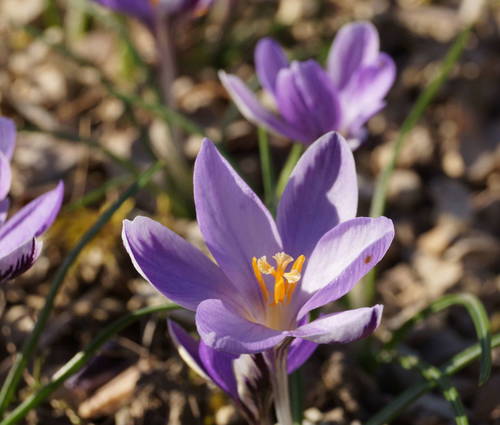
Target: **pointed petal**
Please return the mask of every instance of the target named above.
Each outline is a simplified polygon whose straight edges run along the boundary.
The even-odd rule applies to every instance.
[[[137,0],[93,0],[105,7],[117,12],[125,14],[139,19],[148,25],[152,25],[154,21],[154,9],[151,1]]]
[[[314,342],[304,339],[296,338],[292,343],[289,349],[287,364],[287,370],[290,375],[292,373],[299,368],[307,361],[317,348],[318,344]]]
[[[237,400],[239,399],[236,379],[233,367],[233,361],[237,356],[227,353],[221,351],[217,351],[207,345],[201,339],[199,346],[199,356],[208,374],[214,383],[225,392]]]
[[[287,336],[288,332],[284,332],[271,329],[250,321],[237,314],[226,306],[222,301],[213,299],[204,301],[199,305],[196,314],[196,322],[198,331],[201,337],[206,344],[216,350],[223,351],[234,354],[248,354],[262,352],[273,347],[279,343]]]
[[[122,236],[124,245],[137,271],[160,292],[174,302],[186,308],[194,311],[200,302],[209,298],[215,298],[237,295],[234,288],[220,269],[204,254],[172,231],[151,219],[144,217],[137,217],[132,221],[124,220]]]
[[[0,283],[1,283],[14,278],[26,271],[30,268],[39,256],[42,248],[42,243],[33,238],[21,245],[11,247],[13,251],[7,252],[0,257]]]
[[[4,199],[8,194],[10,190],[11,182],[11,172],[10,163],[7,157],[0,151],[0,200]]]
[[[351,77],[362,67],[370,64],[376,60],[379,52],[379,39],[377,30],[371,23],[361,21],[349,24],[342,27],[334,40],[328,56],[327,65],[328,71],[336,87],[341,91],[348,84]]]
[[[307,144],[329,131],[338,129],[341,119],[340,105],[337,92],[326,72],[313,59],[305,62],[293,62],[289,68],[283,69],[279,72],[276,83],[276,99],[280,111],[288,123],[293,123],[299,127],[303,133],[307,135]]]
[[[312,253],[302,280],[300,300],[307,300],[300,310],[298,316],[299,318],[313,309],[322,306],[339,298],[349,292],[364,275],[379,262],[386,252],[390,245],[394,236],[394,229],[392,221],[384,217],[374,218],[359,217],[339,224],[323,236]]]
[[[0,228],[5,221],[7,217],[8,211],[10,204],[9,200],[7,199],[3,199],[5,200],[0,201]]]
[[[288,60],[281,46],[271,38],[263,38],[258,43],[255,50],[255,59],[254,57],[257,75],[263,87],[274,95],[277,75],[280,70],[288,66]]]
[[[237,174],[219,153],[213,143],[205,139],[195,163],[194,176],[194,195],[198,222],[206,244],[222,270],[235,285],[247,303],[260,304],[261,297],[259,288],[252,269],[252,257],[271,256],[282,250],[280,238],[273,218],[257,196]]]
[[[219,78],[240,111],[244,117],[256,125],[265,127],[270,131],[279,134],[292,140],[298,140],[303,141],[306,137],[292,125],[287,123],[282,119],[264,108],[255,97],[253,94],[238,77],[219,71]]]
[[[56,188],[40,196],[29,203],[10,218],[0,229],[0,257],[1,257],[11,252],[19,246],[34,238],[39,236],[47,230],[55,219],[61,207],[64,191],[64,187],[61,181]]]
[[[314,247],[321,237],[340,222],[355,217],[358,199],[358,192],[356,172],[353,156],[350,148],[346,141],[337,133],[331,132],[321,137],[306,151],[297,164],[291,175],[278,207],[277,218],[278,227],[283,240],[284,250],[295,258],[302,254],[308,259]]]
[[[383,305],[377,305],[373,307],[368,307],[345,311],[324,316],[310,323],[304,325],[291,332],[292,335],[301,338],[320,344],[335,343],[348,343],[366,337],[376,329],[380,323],[383,309]]]
[[[12,120],[5,117],[0,117],[0,152],[4,154],[9,161],[12,157],[15,146],[16,136],[16,130],[14,122]]]

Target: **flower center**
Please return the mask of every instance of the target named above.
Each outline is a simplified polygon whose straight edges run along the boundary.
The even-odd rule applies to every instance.
[[[273,255],[276,266],[270,265],[265,256],[259,258],[253,257],[252,262],[253,270],[265,303],[273,306],[289,304],[294,291],[301,276],[301,271],[305,260],[305,256],[301,255],[294,260],[291,256],[283,252],[280,252]],[[271,275],[274,279],[274,293],[271,297],[263,275]],[[291,268],[287,273],[287,267],[293,262]]]

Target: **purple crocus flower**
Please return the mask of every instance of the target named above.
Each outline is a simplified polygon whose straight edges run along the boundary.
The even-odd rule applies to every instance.
[[[5,197],[9,191],[11,178],[10,161],[14,150],[16,134],[14,123],[6,118],[0,116],[0,284],[17,276],[31,267],[40,254],[43,243],[37,239],[53,222],[60,208],[63,196],[63,183],[59,183],[56,188],[40,196],[32,201],[7,220],[7,214],[9,206],[9,200]]]
[[[151,28],[154,26],[154,23],[158,16],[171,16],[190,15],[195,17],[204,13],[214,0],[93,0],[103,6],[118,12],[134,17],[138,19]]]
[[[245,418],[249,424],[259,425],[272,422],[265,420],[269,414],[272,399],[269,367],[262,354],[245,354],[238,356],[215,350],[202,341],[197,341],[173,321],[168,321],[169,333],[180,355],[187,364],[201,376],[221,389],[230,396],[235,405]],[[318,345],[309,341],[296,339],[291,345],[288,353],[287,372],[291,374],[306,362]]]
[[[296,141],[308,145],[326,132],[334,130],[351,139],[351,146],[356,148],[365,133],[362,125],[385,106],[383,99],[394,82],[395,76],[395,66],[391,57],[379,50],[379,37],[376,29],[370,22],[354,22],[341,28],[333,43],[329,53],[326,71],[314,60],[289,62],[279,44],[268,38],[262,39],[257,45],[254,58],[257,75],[263,88],[271,95],[275,102],[279,116],[265,109],[241,80],[236,76],[220,72],[220,79],[243,115],[249,120],[274,132]]]
[[[218,152],[213,143],[205,139],[195,164],[194,177],[194,195],[198,222],[205,241],[217,264],[169,229],[146,217],[137,217],[132,221],[125,220],[122,235],[125,246],[138,272],[168,298],[187,309],[196,311],[197,329],[205,344],[217,350],[237,354],[263,352],[291,338],[305,339],[317,343],[346,343],[366,336],[378,326],[382,311],[381,305],[325,315],[308,324],[308,312],[343,297],[383,257],[393,238],[394,232],[392,221],[386,218],[355,218],[358,197],[355,167],[352,153],[347,143],[339,134],[331,132],[323,136],[308,149],[296,165],[278,206],[276,222],[257,196]]]

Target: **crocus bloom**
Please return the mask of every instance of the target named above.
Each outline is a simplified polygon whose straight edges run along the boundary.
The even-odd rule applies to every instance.
[[[358,194],[354,160],[347,142],[336,133],[328,133],[315,142],[298,161],[278,206],[276,222],[257,196],[235,172],[210,141],[205,140],[195,163],[194,178],[194,195],[198,222],[205,241],[217,264],[173,232],[153,220],[143,217],[124,222],[123,235],[124,244],[137,270],[164,295],[185,308],[195,311],[198,332],[206,344],[214,349],[235,354],[263,352],[291,337],[308,340],[316,343],[349,342],[366,336],[378,326],[382,310],[380,305],[326,315],[308,323],[308,313],[343,296],[381,259],[391,243],[394,233],[392,221],[386,218],[355,218]]]
[[[10,188],[10,165],[9,161],[13,153],[16,135],[14,123],[6,118],[0,117],[0,284],[17,276],[30,268],[40,254],[43,243],[37,239],[53,222],[61,206],[63,194],[63,185],[61,181],[56,188],[40,196],[32,201],[7,220],[7,214],[9,206],[9,202],[6,196]]]
[[[136,18],[140,20],[149,27],[153,27],[155,21],[158,15],[165,16],[173,16],[186,15],[198,16],[204,13],[214,0],[94,0],[98,3],[113,10]]]
[[[308,145],[325,133],[332,130],[339,131],[345,136],[352,139],[352,148],[358,145],[365,132],[362,125],[385,106],[384,97],[395,80],[395,66],[393,60],[385,53],[379,51],[379,37],[376,29],[370,22],[356,22],[344,26],[336,36],[329,53],[326,71],[314,60],[289,62],[280,46],[272,39],[264,38],[257,45],[254,58],[257,75],[263,88],[271,95],[275,102],[279,116],[265,109],[239,78],[221,71],[220,76],[222,82],[243,115],[249,120],[272,131],[291,139]]]
[[[269,414],[270,402],[272,401],[269,375],[270,371],[263,356],[259,354],[253,355],[245,354],[238,356],[215,350],[202,341],[197,341],[174,322],[168,321],[169,333],[180,355],[190,367],[206,380],[213,383],[229,395],[248,423],[258,425],[270,422],[263,419]],[[287,372],[292,373],[297,369],[309,358],[316,348],[317,344],[303,340],[295,340],[291,345],[288,354]]]

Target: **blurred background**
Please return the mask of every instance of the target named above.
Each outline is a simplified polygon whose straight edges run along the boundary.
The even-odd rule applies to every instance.
[[[199,132],[217,142],[249,184],[262,195],[256,128],[240,115],[217,78],[218,69],[234,72],[256,88],[253,64],[253,47],[263,35],[277,39],[294,59],[316,58],[323,64],[335,34],[344,23],[359,19],[372,21],[380,32],[381,48],[396,60],[398,75],[385,109],[369,121],[367,142],[355,153],[360,181],[360,215],[367,215],[376,177],[389,158],[392,144],[414,101],[435,74],[439,64],[462,27],[463,15],[474,14],[474,3],[448,0],[280,0],[218,0],[203,16],[176,22],[170,52],[177,58],[168,103],[173,109],[163,109],[159,68],[165,54],[156,44],[152,32],[139,21],[116,15],[88,0],[0,0],[0,113],[15,120],[19,130],[14,158],[11,196],[13,211],[63,179],[66,185],[65,206],[46,238],[42,257],[29,272],[0,288],[0,380],[5,376],[41,308],[55,268],[93,222],[139,173],[160,157],[168,165],[134,200],[127,201],[92,243],[87,246],[67,278],[33,364],[24,377],[28,384],[21,393],[27,396],[111,320],[143,306],[164,302],[135,272],[120,241],[121,219],[142,214],[156,219],[204,249],[192,206],[191,168],[203,136],[177,128],[169,133],[170,111],[175,108],[199,127]],[[410,133],[390,185],[386,215],[395,221],[397,231],[394,243],[379,268],[376,286],[377,301],[385,305],[383,323],[376,336],[383,340],[389,331],[433,300],[446,293],[469,292],[481,298],[491,318],[493,334],[500,329],[500,2],[489,2],[479,17],[462,57],[429,109]],[[181,361],[168,338],[164,318],[152,316],[131,327],[106,347],[107,373],[70,383],[47,402],[29,414],[26,424],[191,424],[222,425],[243,423],[221,392],[212,390]],[[421,378],[392,364],[374,371],[358,365],[359,346],[321,346],[304,368],[305,424],[361,424],[406,387]],[[405,341],[405,349],[432,364],[441,364],[477,340],[472,323],[462,308],[452,308],[421,323]],[[454,377],[472,424],[500,424],[500,352],[493,353],[493,377],[482,387],[477,389],[477,365],[466,368]],[[422,397],[395,420],[394,424],[433,425],[454,423],[452,411],[440,394],[431,392]],[[271,135],[271,148],[276,171],[283,165],[291,142]],[[182,314],[180,319],[189,326],[190,317]]]

